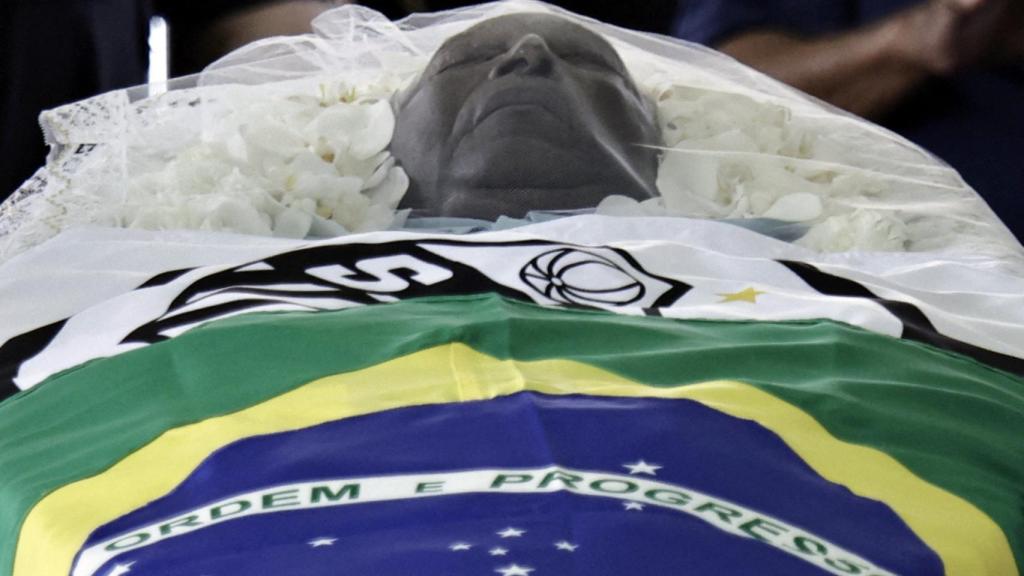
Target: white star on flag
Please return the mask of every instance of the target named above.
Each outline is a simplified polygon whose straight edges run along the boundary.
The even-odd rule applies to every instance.
[[[500,547],[496,547],[491,549],[490,549],[488,553],[493,556],[503,556],[507,554],[508,550],[504,548]]]
[[[642,458],[635,463],[631,464],[623,464],[623,467],[629,469],[631,475],[642,474],[656,475],[656,471],[662,467],[662,466],[645,462]]]
[[[337,539],[335,538],[321,537],[308,542],[308,545],[313,548],[316,548],[324,546],[331,546]]]
[[[645,505],[641,503],[635,502],[623,502],[624,509],[628,511],[631,510],[640,511],[644,509]]]
[[[471,544],[463,542],[457,542],[450,545],[449,549],[453,551],[460,551],[469,550],[473,547]]]
[[[129,573],[131,568],[135,563],[134,561],[123,564],[116,564],[108,574],[108,576],[121,576],[125,574]]]
[[[514,528],[515,527],[509,527],[505,529],[496,533],[498,535],[502,538],[521,537],[526,531],[526,530]]]
[[[570,552],[574,552],[579,546],[571,543],[567,541],[563,540],[554,544],[556,548],[560,550],[564,550]]]
[[[529,576],[530,571],[531,572],[535,570],[533,568],[512,564],[503,568],[498,568],[494,571],[502,574],[502,576]]]

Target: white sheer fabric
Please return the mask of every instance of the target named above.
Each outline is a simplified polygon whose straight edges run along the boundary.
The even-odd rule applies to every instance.
[[[41,123],[52,154],[44,167],[0,207],[0,262],[69,228],[82,224],[130,228],[211,230],[284,237],[317,237],[401,227],[405,215],[396,209],[409,180],[387,151],[394,123],[390,96],[410,83],[443,40],[483,19],[515,11],[554,12],[576,20],[607,37],[618,50],[643,91],[657,103],[664,144],[658,187],[663,197],[641,203],[613,196],[596,208],[599,214],[629,216],[680,216],[722,219],[767,218],[791,222],[807,230],[795,243],[820,251],[927,251],[966,255],[1024,271],[1024,250],[978,195],[948,165],[896,134],[838,110],[698,45],[601,24],[540,2],[513,0],[391,21],[363,6],[346,6],[325,13],[314,21],[315,34],[258,41],[229,55],[199,75],[170,81],[167,92],[151,97],[146,86],[105,94],[43,113]]]

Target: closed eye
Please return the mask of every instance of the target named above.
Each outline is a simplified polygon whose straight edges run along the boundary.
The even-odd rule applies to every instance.
[[[441,62],[437,73],[444,72],[450,70],[488,62],[504,53],[504,50],[493,49],[489,50],[485,49],[481,49],[474,53],[462,55],[458,57],[447,59]]]
[[[440,68],[438,72],[443,72],[464,67],[475,64],[486,62],[490,58],[478,57],[472,57],[470,58],[464,58],[444,63]]]

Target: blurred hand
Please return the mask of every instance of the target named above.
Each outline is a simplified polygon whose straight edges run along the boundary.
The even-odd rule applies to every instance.
[[[1012,0],[930,0],[896,16],[896,25],[899,30],[898,50],[903,57],[935,75],[946,76],[971,67],[992,63],[1009,58],[1012,52],[1021,50],[1020,5]]]
[[[1000,48],[1001,55],[1011,62],[1024,67],[1024,2],[1017,1],[1012,7],[1001,32],[1002,44]]]
[[[181,25],[171,19],[172,74],[177,75],[196,73],[214,61],[235,49],[253,41],[274,36],[299,34],[311,31],[310,21],[333,5],[346,4],[349,0],[276,0],[269,2],[252,2],[213,21],[187,22]]]
[[[224,53],[253,41],[274,36],[306,33],[312,31],[310,24],[312,19],[332,6],[348,3],[347,0],[328,1],[318,0],[279,0],[274,2],[258,3],[252,7],[230,13],[212,26],[210,32],[218,36]]]

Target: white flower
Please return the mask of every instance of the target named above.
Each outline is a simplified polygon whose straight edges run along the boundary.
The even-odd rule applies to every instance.
[[[819,195],[808,193],[795,193],[783,196],[774,202],[770,207],[759,215],[763,217],[795,222],[816,220],[822,213],[823,207]]]
[[[331,236],[354,231],[385,229],[395,221],[395,209],[410,183],[387,150],[394,129],[394,114],[384,97],[390,92],[380,87],[363,89],[340,82],[304,82],[287,89],[282,85],[205,87],[201,105],[174,109],[177,123],[191,123],[204,129],[181,130],[167,122],[153,125],[155,130],[175,130],[179,138],[171,145],[151,146],[158,134],[135,133],[126,154],[129,177],[123,187],[108,177],[98,177],[81,189],[83,212],[91,210],[90,221],[153,229],[190,228],[300,238],[308,235]],[[111,170],[100,164],[103,175]]]
[[[313,215],[309,212],[292,207],[288,207],[274,217],[273,226],[273,235],[277,237],[293,238],[300,239],[306,237],[309,232],[312,225]]]
[[[381,100],[368,104],[352,104],[341,102],[331,106],[309,123],[303,131],[308,141],[324,145],[336,156],[349,155],[357,160],[366,160],[383,151],[390,142],[394,127],[394,115],[388,102]]]
[[[860,210],[850,214],[829,217],[813,227],[798,243],[812,249],[831,252],[856,250],[873,251],[898,251],[906,249],[907,237],[906,224],[891,215],[869,210]]]

